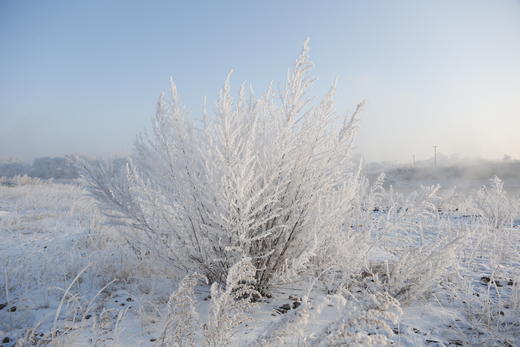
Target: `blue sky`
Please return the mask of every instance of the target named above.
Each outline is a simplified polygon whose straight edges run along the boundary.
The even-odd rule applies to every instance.
[[[168,87],[168,78],[174,76],[186,106],[197,116],[204,96],[213,101],[226,75],[232,67],[234,85],[246,79],[260,93],[271,80],[281,84],[305,37],[311,37],[311,54],[318,80],[312,93],[322,95],[335,77],[339,77],[337,100],[339,111],[352,110],[361,99],[367,100],[356,149],[369,161],[391,160],[408,161],[414,153],[418,159],[430,157],[433,145],[438,145],[442,153],[501,158],[506,153],[520,160],[520,0],[480,1],[369,1],[80,1],[44,1],[2,0],[0,7],[0,159],[17,158],[28,160],[38,156],[84,153],[92,155],[128,154],[137,133],[147,126],[153,115],[158,94]]]

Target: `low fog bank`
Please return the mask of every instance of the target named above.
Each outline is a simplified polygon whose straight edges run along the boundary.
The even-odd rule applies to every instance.
[[[512,160],[469,160],[456,163],[446,161],[434,168],[431,161],[418,162],[415,167],[390,162],[366,164],[364,168],[365,172],[372,181],[380,174],[384,172],[386,176],[386,187],[390,186],[399,191],[406,193],[417,189],[422,185],[440,184],[444,188],[454,187],[463,192],[476,189],[488,183],[495,175],[504,181],[504,186],[507,191],[514,194],[520,194],[520,160]],[[26,175],[35,178],[56,180],[62,182],[70,182],[80,177],[80,170],[76,167],[77,155],[67,155],[63,157],[43,157],[34,159],[32,163],[28,163],[16,160],[8,160],[0,161],[0,176],[9,178]],[[126,164],[126,159],[119,157],[109,159],[114,168]],[[102,159],[79,156],[83,159],[92,163]]]
[[[497,176],[504,181],[504,187],[509,193],[516,194],[520,194],[520,160],[512,160],[507,160],[496,161],[486,160],[478,160],[468,161],[457,164],[451,163],[439,165],[435,168],[431,162],[427,163],[418,163],[415,167],[409,166],[401,166],[390,163],[374,163],[366,165],[365,169],[371,181],[383,171],[386,175],[386,185],[391,186],[398,191],[409,192],[417,189],[422,185],[428,185],[439,184],[445,188],[450,188],[455,187],[460,191],[468,191],[479,188],[488,183],[491,178]]]

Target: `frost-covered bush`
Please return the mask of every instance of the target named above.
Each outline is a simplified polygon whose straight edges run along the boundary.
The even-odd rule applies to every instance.
[[[196,335],[200,327],[199,316],[195,308],[194,290],[197,284],[201,280],[201,276],[197,274],[188,275],[180,282],[179,287],[170,297],[167,306],[167,315],[164,320],[163,332],[158,340],[157,345],[162,347],[177,346],[195,346]]]
[[[350,285],[347,277],[341,282],[349,287],[370,287],[374,290],[382,290],[404,302],[420,296],[426,296],[453,267],[462,238],[447,219],[442,217],[439,206],[442,200],[438,194],[440,186],[423,187],[419,190],[405,196],[383,188],[383,175],[372,184],[365,184],[360,193],[359,207],[352,216],[353,227],[362,230],[364,239],[351,249],[362,250],[349,264],[355,264],[350,275],[354,281]]]
[[[519,289],[520,269],[520,238],[517,230],[503,229],[498,232],[487,225],[477,225],[466,241],[464,251],[459,254],[459,272],[457,277],[444,282],[444,287],[449,291],[449,296],[459,303],[466,318],[478,335],[472,337],[471,345],[494,344],[488,340],[501,336],[512,341],[520,336],[518,328],[520,321],[520,293]]]
[[[331,241],[349,225],[349,210],[356,194],[359,174],[351,163],[350,154],[355,132],[358,106],[353,116],[338,122],[334,108],[334,84],[318,104],[312,105],[308,90],[314,80],[308,74],[311,66],[307,41],[287,79],[286,87],[277,96],[270,88],[258,99],[242,85],[237,101],[232,99],[229,75],[220,93],[214,115],[204,117],[201,126],[181,105],[175,84],[171,83],[171,98],[161,96],[153,123],[153,132],[139,137],[130,163],[123,172],[117,173],[105,165],[85,165],[84,174],[90,190],[113,220],[130,227],[129,240],[139,252],[168,262],[179,269],[202,272],[212,281],[225,283],[230,267],[242,258],[250,258],[254,266],[257,289],[267,289],[276,274],[296,274],[306,270],[322,246],[330,249]]]
[[[484,221],[491,229],[499,229],[503,227],[511,226],[515,217],[517,217],[518,209],[517,202],[510,198],[503,187],[503,181],[496,176],[491,179],[488,185],[483,187],[475,193],[473,201],[474,205],[474,210]]]
[[[211,287],[211,299],[208,316],[208,320],[204,327],[204,345],[210,347],[229,346],[236,328],[248,318],[246,313],[251,307],[252,301],[259,297],[259,293],[254,289],[255,281],[254,277],[256,269],[252,264],[250,259],[246,258],[233,265],[229,271],[227,276],[225,288],[221,288],[218,283],[213,283]]]
[[[207,318],[206,322],[202,324],[196,309],[195,288],[198,282],[207,280],[202,276],[196,274],[188,275],[180,282],[179,287],[170,297],[167,306],[168,311],[163,319],[164,323],[162,334],[157,342],[157,346],[191,346],[200,345],[199,340],[202,340],[202,345],[210,347],[226,346],[230,345],[232,337],[238,326],[248,319],[248,311],[253,307],[252,301],[260,295],[254,288],[254,280],[255,268],[251,263],[250,259],[242,259],[229,270],[224,288],[217,283],[213,283],[210,290],[210,300]]]
[[[458,240],[452,240],[447,239],[441,240],[436,244],[432,243],[415,247],[410,247],[402,249],[397,255],[397,260],[380,268],[381,272],[378,274],[384,288],[393,296],[397,298],[402,302],[406,302],[415,297],[429,294],[430,290],[437,285],[446,273],[447,269],[454,264],[456,257],[456,250],[459,245]]]
[[[311,268],[315,270],[314,275],[318,277],[329,293],[334,293],[343,285],[349,282],[366,268],[370,252],[378,242],[377,232],[384,227],[385,221],[377,214],[387,206],[386,193],[383,187],[384,175],[379,176],[372,184],[358,172],[352,179],[351,186],[354,190],[354,197],[345,213],[345,220],[349,224],[341,225],[341,232],[333,234],[330,238],[320,241],[320,247],[316,251],[311,263]]]

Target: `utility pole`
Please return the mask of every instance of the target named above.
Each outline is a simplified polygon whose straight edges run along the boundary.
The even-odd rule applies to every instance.
[[[437,167],[437,150],[438,146],[436,144],[434,147],[433,145],[434,151],[434,167]]]

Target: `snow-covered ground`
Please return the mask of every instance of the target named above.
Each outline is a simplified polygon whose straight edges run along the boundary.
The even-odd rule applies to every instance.
[[[374,339],[374,344],[384,343],[399,346],[487,345],[510,346],[520,345],[520,225],[516,224],[493,229],[479,216],[466,214],[464,199],[451,195],[437,201],[437,211],[427,216],[411,213],[400,218],[410,224],[421,224],[422,228],[389,227],[396,220],[383,210],[374,212],[373,219],[386,220],[378,230],[372,230],[374,243],[366,260],[366,268],[342,294],[327,292],[325,283],[305,277],[299,281],[275,283],[271,295],[249,306],[232,334],[231,345],[326,345],[352,343],[368,344],[371,336],[384,335],[387,341]],[[145,255],[136,254],[119,229],[106,225],[104,217],[79,185],[37,182],[13,187],[0,186],[0,337],[2,346],[50,345],[65,346],[158,346],[166,322],[169,296],[177,290],[181,276],[170,268],[149,261]],[[201,344],[211,305],[210,288],[201,281],[194,289],[195,306],[200,327],[193,331],[196,346]],[[329,339],[341,329],[347,330],[342,340]],[[383,292],[391,293],[389,297],[379,296]]]

